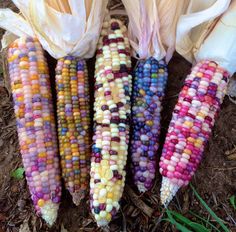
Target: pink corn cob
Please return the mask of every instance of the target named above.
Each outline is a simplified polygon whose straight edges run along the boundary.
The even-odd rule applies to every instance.
[[[201,160],[205,146],[210,136],[217,115],[226,92],[227,83],[229,79],[229,74],[222,68],[218,66],[215,62],[209,61],[202,61],[192,68],[191,74],[187,76],[184,86],[179,96],[178,102],[175,107],[169,127],[164,146],[160,163],[160,172],[163,177],[161,191],[161,202],[166,206],[168,205],[180,187],[185,186],[189,183],[197,168]]]
[[[33,202],[38,215],[42,216],[47,223],[51,225],[56,221],[61,194],[60,172],[59,165],[59,160],[57,150],[57,142],[52,100],[50,83],[47,64],[41,45],[36,39],[30,38],[19,38],[8,48],[8,57],[9,71],[14,102],[14,107],[16,118],[19,142],[27,181]]]

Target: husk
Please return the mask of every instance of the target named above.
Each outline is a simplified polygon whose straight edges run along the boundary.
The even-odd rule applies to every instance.
[[[231,2],[230,6],[227,11],[223,14],[212,30],[208,37],[204,40],[195,56],[196,61],[207,59],[212,60],[218,63],[222,67],[228,71],[232,75],[236,70],[236,2],[235,0]]]
[[[133,55],[141,59],[145,59],[149,57],[153,57],[160,60],[166,57],[167,63],[171,58],[175,49],[175,41],[176,27],[179,16],[184,13],[190,0],[165,0],[167,1],[159,0],[122,0],[126,9],[129,19],[129,25],[128,29],[130,42],[133,49],[134,50]]]
[[[21,16],[16,14],[10,10],[0,10],[0,26],[9,31],[17,36],[35,36],[38,38],[44,49],[48,51],[50,55],[57,59],[69,55],[73,55],[82,58],[90,58],[95,54],[96,46],[99,36],[102,23],[105,16],[108,0],[65,0],[67,1],[59,0],[49,0],[45,1],[41,0],[14,0],[14,2],[24,16]],[[12,42],[4,37],[2,44],[5,46]]]
[[[188,8],[186,14],[181,16],[177,25],[176,40],[176,48],[177,52],[181,54],[184,58],[191,62],[195,62],[195,55],[198,51],[201,45],[205,39],[214,27],[218,19],[217,17],[226,11],[230,3],[230,0],[191,0]]]
[[[157,4],[159,17],[160,21],[160,33],[162,44],[163,45],[166,52],[166,61],[169,62],[175,50],[176,32],[176,28],[178,20],[181,15],[185,13],[189,3],[189,0],[164,0],[166,1],[160,0],[156,0]]]
[[[133,56],[141,59],[145,59],[149,57],[153,57],[159,60],[163,58],[166,53],[161,41],[159,30],[160,29],[160,25],[158,11],[157,7],[156,0],[131,0],[133,1],[127,0],[122,0],[128,15],[129,19],[128,34],[131,45],[133,49]]]

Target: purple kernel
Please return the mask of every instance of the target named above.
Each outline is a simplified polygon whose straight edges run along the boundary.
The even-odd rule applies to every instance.
[[[111,155],[118,155],[118,152],[113,150],[110,150],[109,153]]]
[[[107,105],[103,105],[103,106],[100,108],[104,111],[109,109]]]

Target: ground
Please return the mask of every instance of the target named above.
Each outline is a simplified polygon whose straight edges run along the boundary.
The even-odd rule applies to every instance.
[[[88,200],[77,207],[74,206],[68,193],[64,190],[57,223],[54,227],[48,228],[42,220],[35,215],[30,196],[25,179],[15,180],[9,173],[22,166],[21,157],[19,151],[11,93],[9,90],[9,81],[7,77],[3,79],[3,73],[7,73],[1,64],[0,69],[0,176],[0,232],[45,232],[50,231],[54,232],[103,231],[96,227],[89,209],[89,204]],[[204,154],[204,158],[196,174],[191,182],[199,194],[213,211],[220,217],[231,231],[236,231],[236,213],[229,201],[229,198],[236,193],[236,154],[233,150],[236,146],[236,106],[226,96],[222,106],[222,109],[217,120],[210,140]],[[160,204],[160,175],[157,174],[155,184],[151,191],[141,195],[137,191],[133,184],[131,179],[127,179],[124,193],[121,202],[121,210],[106,231],[112,231],[116,232],[121,231],[137,232],[162,231],[176,231],[170,223],[160,220],[163,210]],[[163,144],[165,136],[174,106],[186,76],[190,71],[191,65],[176,53],[168,66],[169,70],[169,77],[166,95],[163,104],[162,121],[161,144]],[[199,221],[188,213],[190,211],[196,212],[213,223],[216,223],[198,200],[189,186],[180,190],[173,202],[170,205],[170,209],[174,210],[194,221]],[[13,6],[7,1],[0,0],[0,7]],[[90,75],[92,81],[93,65],[94,59],[87,62],[90,63]],[[112,2],[115,4],[121,2],[117,0]],[[52,62],[51,69],[53,69],[55,62]],[[159,157],[161,153],[161,147],[157,156]],[[4,57],[3,51],[1,56]]]

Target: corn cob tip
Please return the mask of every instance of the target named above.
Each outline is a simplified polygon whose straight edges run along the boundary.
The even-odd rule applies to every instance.
[[[85,198],[85,196],[86,192],[82,190],[83,191],[73,193],[71,194],[72,196],[73,203],[77,206],[80,204],[81,200]]]
[[[137,187],[140,193],[143,193],[147,191],[147,189],[144,185],[143,183],[139,183],[138,182]]]
[[[165,177],[164,176],[162,180],[161,193],[161,201],[162,205],[164,205],[165,209],[176,194],[180,187],[180,186],[177,185],[172,182],[171,181],[169,178]]]
[[[102,227],[104,230],[104,232],[106,228],[109,229],[108,225],[110,221],[108,221],[105,219],[100,219],[102,220],[97,220],[97,223],[98,227]]]
[[[58,208],[59,208],[59,204],[54,203],[51,201],[46,202],[41,208],[41,211],[42,217],[50,227],[53,225],[57,218]]]

